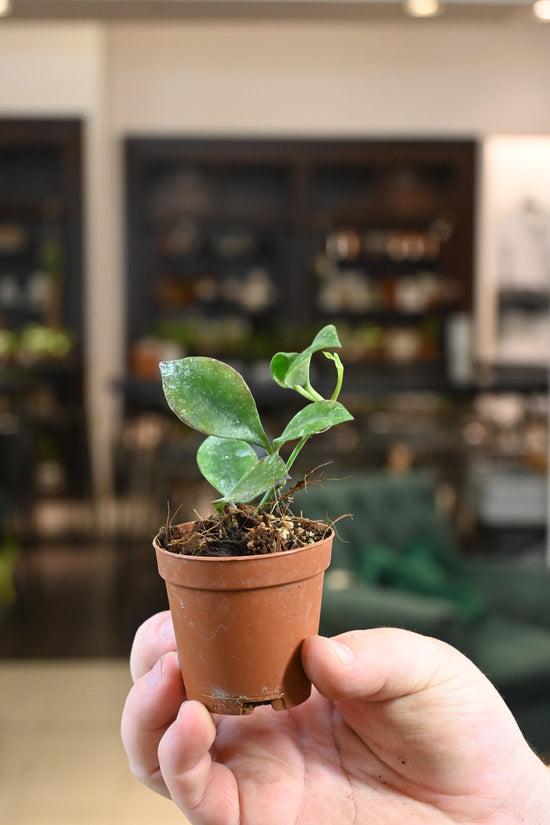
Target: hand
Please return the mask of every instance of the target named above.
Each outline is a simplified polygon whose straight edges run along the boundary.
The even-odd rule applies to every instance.
[[[133,772],[147,785],[174,800],[194,825],[287,825],[293,823],[380,825],[467,823],[471,825],[550,825],[550,773],[526,744],[510,712],[494,688],[469,660],[443,642],[397,629],[364,630],[344,634],[332,640],[312,636],[302,646],[304,667],[315,685],[310,700],[286,713],[260,706],[248,717],[213,716],[198,702],[186,700],[167,612],[149,619],[137,632],[130,663],[135,683],[126,701],[121,731]]]

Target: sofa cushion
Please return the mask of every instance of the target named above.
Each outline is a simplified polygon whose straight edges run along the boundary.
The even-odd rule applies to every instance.
[[[453,608],[443,601],[435,599],[430,599],[410,593],[387,590],[352,581],[339,581],[340,577],[336,575],[337,584],[343,584],[343,590],[338,587],[333,590],[333,576],[326,577],[321,613],[320,632],[324,635],[333,636],[347,631],[385,626],[399,627],[441,639],[461,649],[466,646],[465,625]]]
[[[435,481],[433,475],[426,471],[417,471],[404,475],[393,475],[380,471],[360,474],[349,478],[335,479],[311,484],[295,496],[293,510],[311,518],[329,521],[336,520],[337,542],[352,545],[356,550],[377,543],[399,548],[414,540],[429,538],[443,555],[455,560],[458,556],[452,528],[447,520],[438,510],[435,503]]]
[[[404,475],[393,475],[381,471],[357,475],[351,478],[311,485],[298,495],[295,502],[308,516],[329,520],[344,515],[335,525],[337,535],[334,543],[332,567],[352,569],[365,583],[442,599],[452,605],[465,621],[476,621],[485,613],[485,603],[480,590],[476,587],[466,564],[457,551],[452,526],[436,506],[434,476],[426,471],[417,471]]]
[[[449,602],[465,621],[477,621],[486,613],[486,603],[482,592],[477,588],[466,567],[448,563],[446,557],[439,552],[437,546],[428,540],[423,541],[414,541],[399,549],[382,545],[376,545],[364,548],[357,563],[360,575],[364,581],[384,587],[411,592],[440,599]]]
[[[523,699],[534,699],[537,695],[546,698],[550,693],[550,631],[531,624],[500,616],[490,615],[475,630],[469,639],[467,652],[475,663],[497,687],[507,701],[513,702]]]

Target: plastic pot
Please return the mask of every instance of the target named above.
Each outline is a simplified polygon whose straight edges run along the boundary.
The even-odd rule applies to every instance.
[[[256,706],[270,704],[277,710],[287,709],[306,701],[312,688],[301,665],[301,647],[305,637],[318,633],[324,573],[330,563],[333,535],[332,530],[326,539],[300,549],[264,555],[220,558],[189,556],[172,553],[160,547],[156,537],[153,542],[160,574],[165,581],[174,627],[178,652],[187,698],[200,700],[211,712],[234,715],[249,714]],[[179,528],[191,530],[193,526],[191,521]]]

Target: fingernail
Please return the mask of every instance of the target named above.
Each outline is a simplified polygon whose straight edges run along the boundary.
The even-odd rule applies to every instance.
[[[170,615],[159,628],[159,635],[165,640],[170,641],[174,641],[175,638],[172,618]]]
[[[349,646],[335,639],[327,639],[334,652],[343,665],[350,665],[355,659],[355,655]]]
[[[182,722],[184,714],[186,713],[187,703],[185,700],[181,705],[178,711],[177,715],[176,720],[175,719],[176,724],[180,724]]]
[[[162,680],[163,672],[163,664],[164,656],[158,660],[154,666],[150,671],[147,677],[147,683],[151,686],[158,684]]]

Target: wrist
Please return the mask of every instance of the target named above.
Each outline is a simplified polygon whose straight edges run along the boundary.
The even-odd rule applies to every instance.
[[[525,750],[518,751],[517,756],[509,766],[512,773],[508,779],[515,788],[510,795],[507,804],[499,810],[491,821],[491,825],[550,825],[550,766],[546,766],[525,742]]]
[[[520,822],[525,821],[526,825],[530,824],[535,825],[550,825],[550,765],[545,765],[533,752],[533,758],[535,765],[533,772],[533,788],[532,795],[528,802],[529,812],[525,820],[521,819]],[[529,805],[532,799],[533,806]]]

